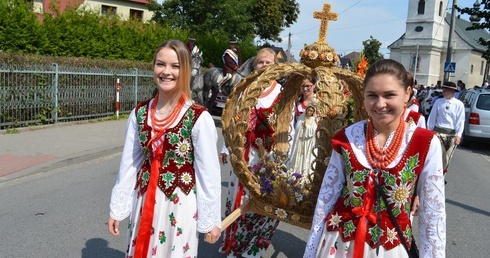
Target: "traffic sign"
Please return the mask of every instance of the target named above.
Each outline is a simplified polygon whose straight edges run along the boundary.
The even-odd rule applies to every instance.
[[[444,68],[444,72],[450,73],[454,73],[456,68],[456,63],[454,62],[445,62]]]

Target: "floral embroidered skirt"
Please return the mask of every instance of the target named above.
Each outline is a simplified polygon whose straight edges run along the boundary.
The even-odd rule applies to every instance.
[[[195,189],[193,189],[187,196],[177,187],[171,197],[167,198],[163,192],[159,189],[156,190],[156,200],[152,227],[153,231],[150,241],[147,257],[173,258],[192,257],[197,257],[199,239],[197,229],[197,201]],[[135,246],[134,246],[138,231],[141,215],[141,211],[145,198],[146,194],[134,200],[136,203],[133,207],[129,223],[128,242],[127,257],[132,257],[134,253]]]
[[[321,238],[319,244],[318,252],[316,257],[329,258],[344,258],[353,257],[354,245],[354,241],[345,242],[345,244],[341,239],[338,231],[330,232],[324,230]],[[402,245],[400,245],[388,251],[381,246],[380,245],[379,251],[379,255],[376,254],[376,249],[372,249],[367,243],[364,243],[364,258],[408,258],[408,254]]]
[[[220,246],[219,252],[226,253],[227,245],[231,245],[229,255],[232,257],[240,255],[243,257],[261,257],[261,253],[269,247],[274,233],[280,221],[248,211],[246,214],[238,218],[229,228],[234,229],[224,235],[224,240]],[[237,197],[239,185],[238,177],[231,171],[231,174],[226,202],[226,208],[225,215],[228,216],[233,210],[233,206]],[[245,187],[241,203],[248,200],[249,196],[246,188]]]

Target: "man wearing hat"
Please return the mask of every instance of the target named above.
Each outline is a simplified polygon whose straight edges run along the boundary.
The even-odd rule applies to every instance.
[[[242,63],[241,58],[241,54],[237,47],[237,39],[233,38],[229,40],[229,48],[225,50],[224,54],[223,54],[222,58],[224,65],[222,71],[223,69],[223,78],[219,83],[219,85],[222,85],[232,78],[232,74],[236,71],[238,70]]]
[[[196,54],[200,52],[199,48],[195,44],[196,40],[197,39],[192,36],[191,36],[188,38],[187,47],[191,53],[191,55]]]
[[[444,173],[446,173],[455,148],[460,144],[464,127],[465,113],[464,105],[461,101],[454,97],[456,91],[458,93],[458,88],[455,83],[448,81],[443,83],[442,88],[444,98],[438,98],[435,102],[427,122],[427,128],[436,132],[440,139],[442,144]]]

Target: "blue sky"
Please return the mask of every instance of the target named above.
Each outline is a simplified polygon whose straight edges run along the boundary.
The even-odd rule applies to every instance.
[[[281,33],[282,43],[275,42],[274,45],[287,49],[288,35],[291,32],[291,51],[295,58],[298,59],[298,54],[305,44],[311,44],[318,40],[318,33],[320,25],[320,20],[313,18],[313,11],[322,11],[324,3],[331,3],[331,12],[335,12],[339,15],[337,21],[330,21],[326,40],[328,44],[336,50],[337,54],[347,54],[353,51],[361,51],[363,48],[362,41],[369,39],[371,35],[382,43],[380,51],[387,59],[389,51],[387,47],[401,36],[405,30],[405,24],[408,11],[408,0],[332,0],[328,1],[308,0],[297,0],[300,6],[300,14],[296,23],[289,28],[287,28]],[[475,0],[458,0],[458,6],[465,7],[472,7]],[[452,6],[452,0],[449,0]]]

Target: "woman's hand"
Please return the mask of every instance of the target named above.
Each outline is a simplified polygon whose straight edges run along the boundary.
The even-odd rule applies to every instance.
[[[112,219],[114,218],[109,217],[108,222],[108,229],[111,234],[115,236],[119,236],[120,235],[119,228],[119,221]]]
[[[205,239],[208,243],[212,244],[216,243],[219,238],[221,234],[221,229],[215,226],[211,231],[206,234],[206,239]]]
[[[411,210],[411,214],[414,216],[418,216],[418,208],[420,203],[418,195],[416,197],[415,195],[412,205]]]

